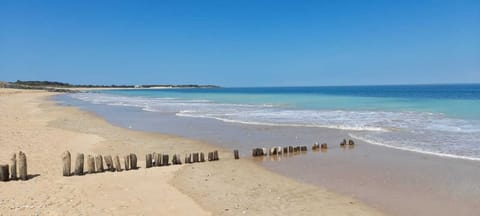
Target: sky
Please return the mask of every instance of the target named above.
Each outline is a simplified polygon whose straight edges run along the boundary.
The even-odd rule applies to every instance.
[[[480,1],[405,0],[399,1],[342,1],[268,1],[256,0],[184,1],[180,0],[146,1],[47,1],[0,0],[0,80],[8,81],[25,80],[43,80],[67,82],[77,84],[212,84],[224,86],[300,86],[452,83],[480,83]]]

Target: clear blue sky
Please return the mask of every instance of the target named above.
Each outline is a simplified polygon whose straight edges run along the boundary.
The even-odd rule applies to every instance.
[[[0,0],[0,80],[44,80],[61,81],[79,84],[196,83],[229,86],[281,86],[426,83],[480,83],[480,1],[362,1],[358,0],[346,1],[248,1],[244,0],[198,1],[42,1]]]

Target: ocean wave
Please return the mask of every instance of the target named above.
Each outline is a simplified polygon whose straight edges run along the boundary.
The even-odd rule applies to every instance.
[[[356,135],[349,133],[349,136],[355,139],[368,143],[375,145],[386,147],[399,150],[414,152],[424,154],[433,155],[441,157],[445,157],[459,159],[478,161],[480,161],[480,157],[476,156],[466,156],[448,153],[444,153],[436,151],[421,149],[414,146],[399,146],[390,144],[386,144],[375,140],[368,139],[364,137]]]
[[[99,93],[82,93],[71,95],[74,98],[96,104],[103,104],[113,106],[123,106],[136,107],[148,112],[158,112],[173,113],[178,116],[185,117],[208,118],[230,123],[239,124],[271,126],[312,127],[337,129],[355,132],[352,136],[370,143],[398,149],[438,155],[448,157],[454,157],[472,160],[480,159],[480,146],[476,142],[480,137],[480,120],[461,119],[449,117],[441,113],[413,111],[349,110],[305,109],[294,109],[286,105],[262,104],[241,104],[219,103],[210,100],[196,99],[192,100],[166,97],[155,97],[127,96]]]

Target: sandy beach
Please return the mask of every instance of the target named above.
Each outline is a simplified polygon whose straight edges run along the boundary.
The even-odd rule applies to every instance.
[[[22,150],[27,154],[29,181],[0,182],[0,215],[172,215],[333,215],[383,215],[375,209],[365,205],[353,198],[336,194],[318,187],[299,182],[264,169],[249,159],[234,160],[230,149],[221,149],[210,144],[184,138],[130,130],[114,126],[101,118],[73,107],[58,106],[48,98],[55,93],[6,89],[0,89],[0,146],[2,150],[0,154],[0,163],[4,164],[9,163],[11,154]],[[61,156],[68,149],[73,155],[77,153],[111,155],[124,155],[134,151],[139,157],[140,170],[117,172],[108,172],[82,176],[62,177]],[[219,149],[221,161],[145,169],[144,154],[152,152],[176,153],[183,155],[189,152],[209,151]]]

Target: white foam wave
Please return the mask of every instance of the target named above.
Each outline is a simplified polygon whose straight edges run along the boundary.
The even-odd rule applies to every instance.
[[[480,139],[480,120],[473,120],[459,119],[448,117],[440,113],[403,111],[394,112],[390,111],[350,110],[321,110],[293,109],[288,107],[269,104],[240,104],[218,103],[208,100],[200,99],[190,100],[174,98],[127,96],[114,95],[101,93],[83,93],[71,95],[74,98],[96,104],[136,107],[149,112],[157,112],[174,113],[178,116],[216,119],[224,122],[253,125],[274,126],[311,127],[338,129],[355,132],[354,136],[367,142],[403,150],[414,151],[448,157],[455,157],[472,160],[480,156],[480,145],[475,141]]]
[[[446,153],[436,152],[427,150],[423,150],[418,148],[412,147],[404,147],[392,145],[387,144],[373,140],[367,139],[361,136],[358,136],[350,133],[349,136],[355,139],[361,140],[361,141],[375,145],[386,147],[399,150],[414,152],[424,154],[433,155],[437,156],[444,157],[467,160],[480,161],[480,157],[475,157],[458,155]]]

